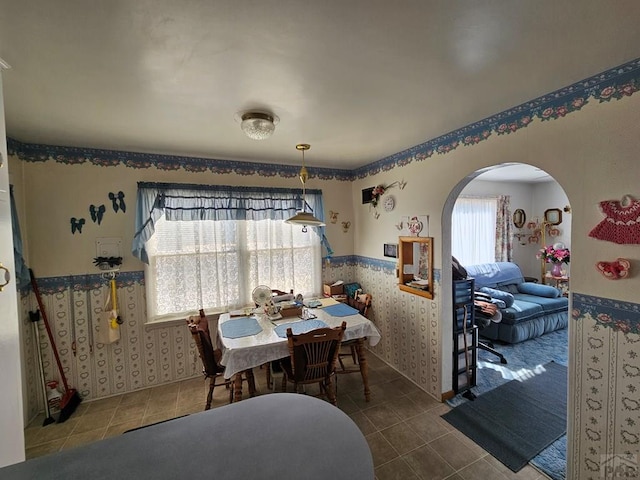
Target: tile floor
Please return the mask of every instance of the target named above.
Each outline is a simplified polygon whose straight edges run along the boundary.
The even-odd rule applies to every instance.
[[[377,480],[438,480],[510,479],[539,480],[548,478],[530,465],[515,474],[439,417],[450,408],[446,405],[438,402],[373,355],[369,355],[372,398],[368,404],[364,400],[361,380],[358,374],[340,375],[338,379],[338,406],[353,419],[366,437],[373,455]],[[129,429],[183,415],[203,411],[207,386],[201,377],[100,400],[83,402],[65,423],[42,426],[44,415],[34,419],[25,430],[27,458],[32,458],[120,434]],[[213,408],[226,405],[228,397],[224,388],[215,389]],[[254,369],[260,395],[267,393],[264,370]]]

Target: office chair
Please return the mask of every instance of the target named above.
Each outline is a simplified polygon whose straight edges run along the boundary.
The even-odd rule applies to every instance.
[[[478,328],[479,336],[482,336],[482,330],[491,324],[500,322],[502,317],[499,309],[491,302],[491,298],[489,295],[479,292],[474,292],[474,314],[475,323]],[[478,338],[478,343],[477,348],[488,352],[498,357],[502,364],[507,364],[507,361],[503,354],[497,351],[492,343],[492,342]]]

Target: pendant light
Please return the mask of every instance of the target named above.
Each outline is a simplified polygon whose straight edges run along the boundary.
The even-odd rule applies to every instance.
[[[303,195],[303,206],[302,210],[297,212],[294,216],[286,220],[285,223],[303,226],[302,232],[307,232],[307,226],[313,226],[322,227],[327,226],[322,221],[314,217],[312,213],[306,211],[306,182],[308,178],[308,174],[304,160],[304,152],[310,149],[310,144],[296,144],[296,149],[302,152],[302,166],[299,175],[299,177],[302,183]]]

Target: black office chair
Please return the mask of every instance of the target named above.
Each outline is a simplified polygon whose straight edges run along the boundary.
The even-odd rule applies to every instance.
[[[474,317],[476,326],[478,327],[479,335],[482,336],[482,330],[487,327],[492,323],[499,323],[502,317],[500,311],[491,301],[491,297],[490,296],[480,292],[474,292]],[[497,351],[491,341],[479,338],[477,348],[497,356],[502,364],[507,364],[507,361],[503,354]]]

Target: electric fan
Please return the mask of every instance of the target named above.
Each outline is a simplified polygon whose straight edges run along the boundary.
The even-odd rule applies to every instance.
[[[272,293],[270,286],[260,285],[253,290],[252,294],[252,298],[255,303],[258,307],[263,308],[271,301]]]

